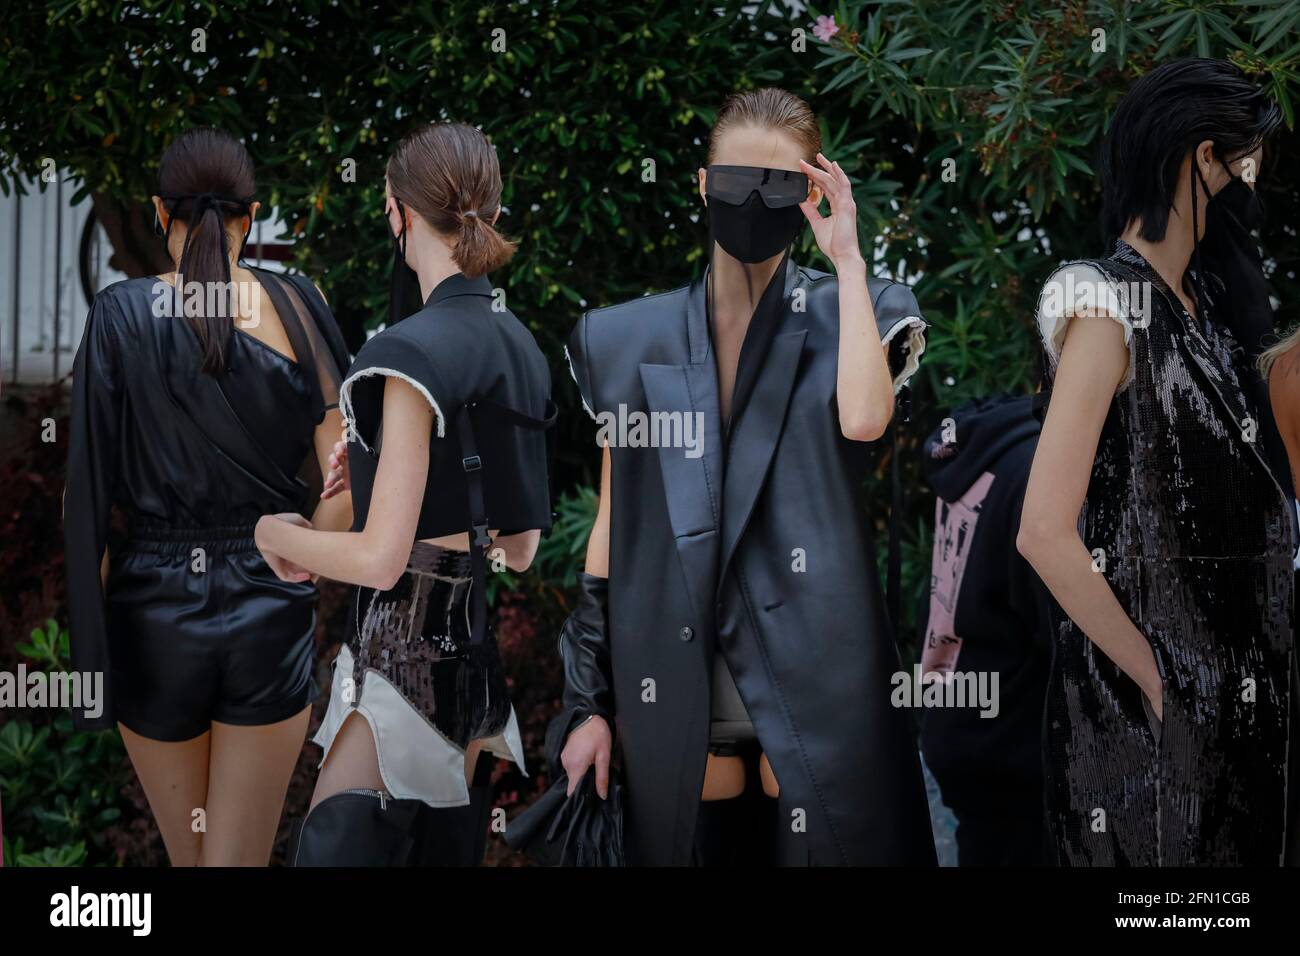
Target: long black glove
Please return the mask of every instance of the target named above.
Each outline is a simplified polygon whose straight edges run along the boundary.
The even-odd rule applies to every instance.
[[[550,759],[555,769],[560,767],[559,756],[570,732],[578,725],[593,715],[603,717],[613,730],[612,675],[607,621],[608,579],[581,572],[578,576],[579,594],[573,611],[561,629],[558,644],[565,680],[562,702],[564,709],[553,725],[558,732],[547,734],[551,738]]]

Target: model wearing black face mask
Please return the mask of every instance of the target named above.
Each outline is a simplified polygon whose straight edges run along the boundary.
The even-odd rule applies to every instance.
[[[741,263],[756,264],[770,259],[793,244],[805,219],[798,204],[808,197],[808,178],[800,172],[753,167],[716,165],[710,167],[706,179],[706,188],[711,236],[723,250]]]
[[[1211,313],[1219,324],[1228,329],[1243,351],[1242,386],[1253,403],[1255,416],[1260,420],[1262,445],[1276,478],[1289,495],[1294,491],[1287,454],[1273,416],[1266,380],[1255,371],[1258,359],[1275,329],[1268,281],[1265,277],[1259,247],[1252,233],[1263,225],[1263,207],[1255,190],[1240,176],[1235,176],[1225,161],[1224,168],[1231,179],[1205,203],[1205,235],[1198,240],[1194,252],[1197,278],[1195,289],[1202,321],[1210,321]],[[1206,311],[1206,283],[1211,275],[1223,285],[1214,298],[1212,313]],[[1197,169],[1198,180],[1206,186]]]
[[[774,209],[769,209],[756,189],[743,204],[735,205],[716,198],[708,205],[712,237],[724,251],[742,263],[755,264],[767,261],[793,244],[805,219],[798,205]]]
[[[1223,282],[1225,293],[1216,305],[1222,321],[1252,358],[1258,355],[1262,337],[1272,331],[1272,312],[1258,247],[1251,233],[1262,225],[1263,211],[1257,195],[1241,176],[1234,176],[1226,162],[1222,164],[1231,179],[1211,196],[1205,206],[1205,231],[1203,237],[1196,238],[1193,259],[1196,265],[1198,306],[1205,315],[1205,274],[1212,274]],[[1197,197],[1193,196],[1193,229],[1197,231]],[[1208,196],[1208,186],[1197,167],[1197,179]]]

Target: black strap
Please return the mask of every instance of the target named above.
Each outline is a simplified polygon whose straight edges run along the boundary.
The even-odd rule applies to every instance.
[[[900,419],[906,421],[910,405],[908,391],[905,386],[900,395],[899,403],[902,407],[899,415],[890,423],[891,471],[891,508],[889,522],[889,537],[886,576],[886,601],[887,611],[896,641],[900,640],[901,578],[901,543],[903,496],[900,465],[899,440]]]
[[[547,417],[539,419],[531,417],[506,406],[486,400],[464,403],[457,414],[457,428],[462,456],[462,466],[466,475],[470,521],[470,549],[472,586],[471,605],[471,645],[481,645],[486,637],[487,606],[486,597],[487,575],[487,552],[492,543],[489,533],[489,525],[482,478],[482,461],[477,449],[472,413],[476,411],[504,425],[539,431],[551,429],[557,419],[558,409],[554,402],[547,399]]]

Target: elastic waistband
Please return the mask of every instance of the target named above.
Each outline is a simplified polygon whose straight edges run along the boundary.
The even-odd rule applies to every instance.
[[[471,556],[466,552],[447,549],[416,540],[407,563],[407,572],[428,575],[456,582],[467,580],[472,576]]]
[[[254,538],[254,524],[243,525],[190,528],[156,525],[136,525],[129,528],[126,550],[145,553],[189,556],[195,548],[201,548],[208,554],[244,553],[257,550]]]

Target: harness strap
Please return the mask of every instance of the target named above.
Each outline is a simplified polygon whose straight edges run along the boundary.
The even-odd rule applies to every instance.
[[[547,417],[535,418],[503,405],[487,400],[465,403],[457,413],[457,428],[462,456],[462,464],[466,477],[470,518],[470,548],[472,591],[470,612],[471,620],[471,645],[481,645],[486,638],[487,604],[486,597],[487,575],[487,552],[492,543],[483,486],[482,461],[478,451],[473,423],[473,411],[505,425],[535,431],[550,430],[557,418],[558,410],[554,402],[547,399]]]

